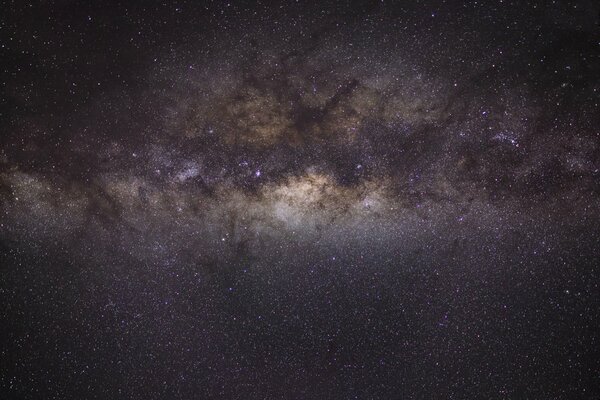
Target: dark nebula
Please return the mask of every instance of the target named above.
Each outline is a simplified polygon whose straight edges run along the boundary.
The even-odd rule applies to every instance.
[[[0,399],[600,399],[600,4],[595,1],[368,1],[362,2],[30,1],[6,1],[0,22]]]

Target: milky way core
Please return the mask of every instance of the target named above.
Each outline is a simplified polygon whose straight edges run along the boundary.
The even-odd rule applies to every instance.
[[[0,18],[0,397],[8,399],[522,399],[600,399],[600,6],[596,1],[358,2],[79,2],[63,0],[36,4],[13,1]]]

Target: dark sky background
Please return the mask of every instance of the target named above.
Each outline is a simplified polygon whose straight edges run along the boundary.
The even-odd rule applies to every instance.
[[[595,1],[430,1],[378,2],[28,1],[4,1],[0,22],[0,398],[9,399],[599,399],[600,390],[600,4]]]

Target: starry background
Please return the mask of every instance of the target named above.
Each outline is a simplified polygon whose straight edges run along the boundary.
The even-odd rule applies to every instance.
[[[600,5],[594,1],[407,1],[323,2],[77,1],[5,1],[0,24],[0,392],[5,399],[402,399],[461,398],[600,399]]]

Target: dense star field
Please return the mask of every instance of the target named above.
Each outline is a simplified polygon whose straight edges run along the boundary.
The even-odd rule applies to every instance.
[[[0,21],[0,399],[600,399],[600,4],[595,1],[377,1],[351,2],[57,1],[6,1]]]

